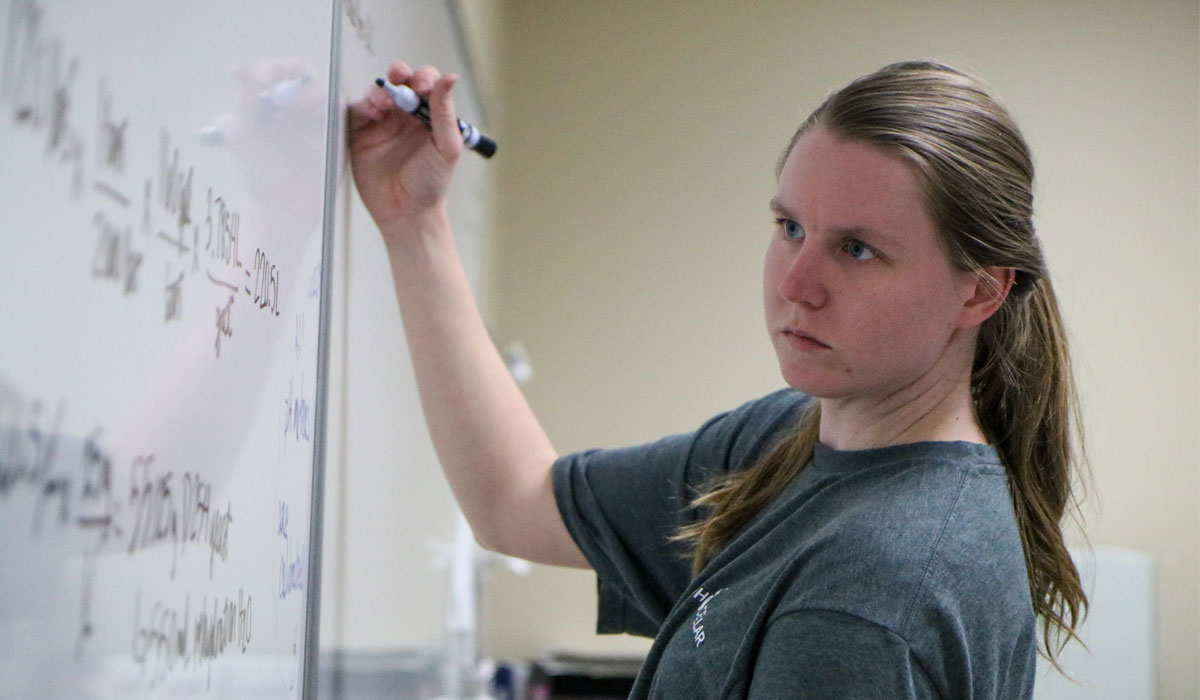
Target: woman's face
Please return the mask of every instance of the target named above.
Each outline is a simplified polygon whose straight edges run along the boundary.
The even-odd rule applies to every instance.
[[[772,205],[776,227],[767,251],[764,270],[764,300],[767,325],[787,384],[815,397],[837,399],[886,399],[928,380],[967,381],[976,335],[962,310],[975,292],[976,275],[953,268],[927,209],[915,168],[901,158],[861,142],[839,139],[818,126],[799,138],[784,165]]]

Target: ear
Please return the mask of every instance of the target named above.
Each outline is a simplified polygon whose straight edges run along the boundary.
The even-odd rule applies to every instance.
[[[1015,281],[1015,268],[992,266],[979,269],[969,273],[974,280],[964,296],[964,302],[960,318],[960,328],[976,328],[993,315],[1005,301]]]

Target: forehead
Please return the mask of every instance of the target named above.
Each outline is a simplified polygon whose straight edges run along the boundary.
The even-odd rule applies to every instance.
[[[825,129],[818,127],[800,136],[786,160],[780,174],[778,192],[773,205],[796,217],[807,227],[820,226],[874,229],[893,235],[901,235],[915,228],[934,232],[919,174],[915,165],[900,156],[863,142],[835,136]]]

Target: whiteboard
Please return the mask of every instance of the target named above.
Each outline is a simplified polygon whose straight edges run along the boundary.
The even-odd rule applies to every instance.
[[[458,672],[451,649],[460,649],[460,622],[445,594],[455,576],[448,568],[456,535],[456,508],[424,423],[387,255],[379,232],[348,177],[338,204],[339,218],[333,300],[329,418],[329,452],[325,488],[321,609],[321,697],[432,697],[445,695],[455,687],[447,680]],[[461,75],[454,92],[458,114],[493,137],[477,91],[465,40],[458,26],[455,0],[342,0],[339,84],[343,101],[358,100],[394,59],[415,65],[432,64]],[[455,242],[472,289],[486,308],[486,287],[483,283],[488,211],[488,174],[496,164],[474,154],[464,154],[457,167],[447,204]]]
[[[125,0],[101,3],[72,0],[0,0],[0,409],[0,685],[6,698],[288,698],[316,696],[306,660],[314,657],[321,482],[330,224],[340,130],[334,63],[338,2]]]
[[[322,602],[322,646],[349,652],[439,650],[445,642],[447,572],[438,553],[454,539],[456,508],[425,426],[386,251],[380,233],[347,176],[334,287],[334,343],[331,349],[331,446],[325,505],[325,553]],[[449,0],[345,0],[343,4],[339,83],[344,101],[359,99],[394,59],[416,65],[430,64],[461,75],[453,96],[460,116],[495,137],[489,129]],[[487,234],[488,173],[504,155],[504,142],[492,161],[468,152],[459,160],[448,198],[449,216],[462,264],[478,300],[487,306],[482,276]]]

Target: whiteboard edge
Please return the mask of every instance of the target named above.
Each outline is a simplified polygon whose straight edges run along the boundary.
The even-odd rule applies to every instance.
[[[332,316],[333,266],[337,194],[343,141],[343,121],[340,94],[341,0],[331,0],[330,80],[327,110],[327,132],[322,233],[320,320],[318,325],[317,376],[314,421],[314,451],[309,525],[309,552],[303,670],[301,697],[305,700],[317,700],[319,676],[318,672],[324,488],[327,437],[327,414],[329,395],[329,363]]]

